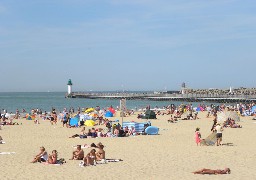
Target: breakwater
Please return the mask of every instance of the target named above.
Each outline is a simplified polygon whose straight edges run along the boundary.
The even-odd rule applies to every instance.
[[[196,102],[203,102],[201,101],[210,102],[225,103],[246,102],[256,102],[256,95],[239,95],[217,94],[164,94],[142,93],[82,93],[76,92],[78,93],[73,93],[69,95],[66,94],[65,98],[75,98],[96,99],[117,99],[138,100],[143,100],[164,101],[177,101]]]

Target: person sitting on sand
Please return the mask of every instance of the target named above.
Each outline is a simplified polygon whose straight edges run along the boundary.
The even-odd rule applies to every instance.
[[[80,139],[87,138],[85,130],[85,127],[83,127],[80,133],[80,136],[78,137],[82,138]]]
[[[101,128],[99,128],[97,133],[97,137],[104,137],[104,135],[102,131],[104,130]]]
[[[230,174],[231,172],[232,171],[228,168],[223,169],[225,170],[221,170],[217,169],[219,170],[204,169],[198,171],[192,172],[195,174],[204,174],[202,175],[207,174],[211,175],[224,174]]]
[[[99,161],[105,160],[105,156],[104,145],[100,144],[98,147],[99,150],[96,152],[96,160]]]
[[[166,121],[169,123],[175,123],[175,119],[174,121],[172,114],[169,120]]]
[[[96,128],[92,128],[91,132],[92,134],[92,138],[96,138],[97,137],[97,133],[95,129]]]
[[[84,158],[84,152],[81,147],[81,145],[77,145],[77,148],[74,152],[73,150],[73,155],[71,159],[69,160],[83,160]]]
[[[94,149],[92,149],[86,156],[84,159],[84,166],[87,166],[94,165],[94,163],[96,160],[96,150]]]
[[[3,144],[3,139],[0,135],[0,144]]]
[[[129,136],[136,135],[136,131],[134,127],[135,126],[131,126],[131,128],[128,132],[128,134]]]
[[[48,159],[48,154],[45,149],[44,147],[40,147],[40,153],[36,155],[34,159],[31,163],[41,162],[39,163],[43,162],[46,162]]]
[[[52,152],[53,153],[49,155],[47,162],[49,164],[57,164],[57,158],[58,154],[57,150],[53,150]]]

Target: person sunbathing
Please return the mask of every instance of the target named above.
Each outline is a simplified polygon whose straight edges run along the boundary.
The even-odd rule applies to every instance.
[[[73,152],[72,158],[69,160],[83,160],[84,156],[84,152],[81,147],[81,145],[77,145],[77,149],[74,151]]]
[[[128,134],[129,136],[136,135],[136,131],[134,127],[135,126],[131,126],[131,128],[128,132]]]
[[[53,150],[52,152],[53,153],[49,155],[47,162],[49,164],[57,164],[57,158],[58,154],[57,150]]]
[[[198,171],[192,172],[195,174],[204,174],[202,175],[206,174],[210,174],[208,175],[215,174],[213,175],[222,174],[230,174],[231,172],[232,171],[228,168],[223,169],[225,170],[218,170],[220,169],[215,170],[207,169],[203,169]]]
[[[48,154],[45,149],[44,147],[40,147],[40,153],[36,155],[34,159],[31,163],[41,162],[39,163],[43,162],[46,162],[48,159]]]
[[[84,166],[87,166],[94,165],[94,163],[96,160],[96,150],[94,149],[92,149],[86,156],[83,160],[84,160]]]

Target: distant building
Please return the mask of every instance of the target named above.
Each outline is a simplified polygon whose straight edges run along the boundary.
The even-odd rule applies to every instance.
[[[187,90],[186,85],[184,81],[181,86],[181,94],[187,94],[188,92],[188,88]]]

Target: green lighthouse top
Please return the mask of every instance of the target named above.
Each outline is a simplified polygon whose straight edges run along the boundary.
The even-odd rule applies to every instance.
[[[70,78],[67,85],[73,85],[71,80]]]

